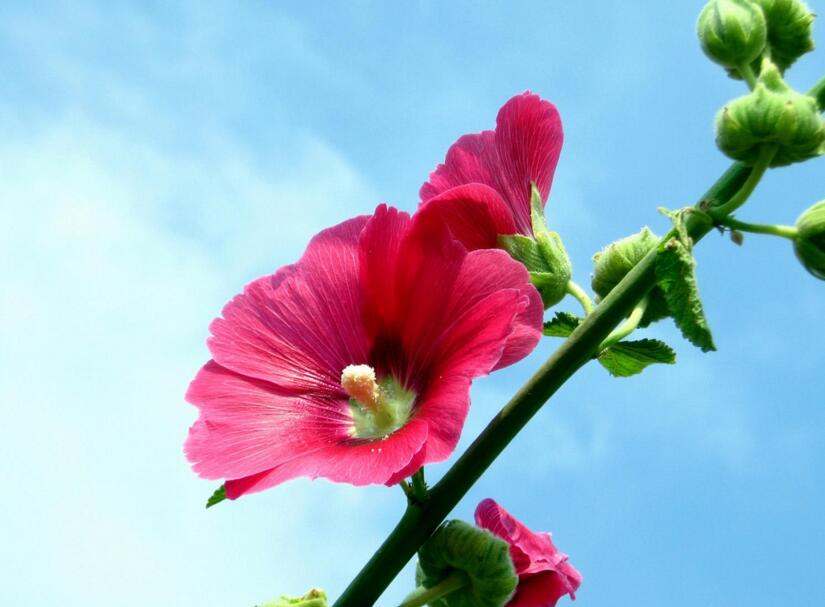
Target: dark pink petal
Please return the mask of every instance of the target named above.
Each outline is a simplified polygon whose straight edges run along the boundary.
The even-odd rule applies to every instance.
[[[510,98],[499,111],[495,130],[461,137],[448,151],[444,164],[439,165],[421,189],[420,196],[423,203],[454,187],[470,183],[480,183],[490,186],[499,193],[511,208],[518,231],[524,234],[532,234],[530,215],[530,182],[535,182],[541,193],[543,202],[547,200],[563,140],[561,120],[554,105],[529,92]]]
[[[370,484],[387,484],[391,478],[397,477],[397,471],[404,469],[415,459],[427,441],[427,423],[414,419],[385,439],[373,441],[354,441],[347,443],[331,444],[320,449],[307,452],[269,470],[244,478],[228,480],[226,484],[226,494],[231,500],[246,494],[261,491],[298,477],[323,478],[336,482],[344,482],[359,486]]]
[[[415,221],[426,229],[432,229],[431,225],[437,223],[446,225],[454,238],[460,241],[468,250],[498,248],[498,235],[513,234],[517,232],[512,210],[496,191],[485,185],[473,183],[452,188],[422,203],[415,215]]]
[[[507,607],[541,607],[554,605],[559,596],[568,593],[575,599],[575,592],[582,580],[581,575],[567,561],[568,557],[556,549],[549,533],[534,532],[522,524],[492,499],[485,499],[478,506],[475,513],[475,520],[478,527],[484,528],[506,541],[510,546],[510,555],[520,579],[518,593]],[[542,588],[548,591],[548,597],[555,597],[542,602],[539,592]],[[521,599],[522,586],[524,582],[528,582]],[[560,588],[564,589],[561,595],[555,595],[555,591]],[[518,598],[521,602],[514,602]]]
[[[301,261],[272,275],[255,280],[223,308],[223,318],[215,319],[210,328],[213,336],[208,343],[214,359],[222,366],[247,376],[267,381],[283,388],[314,392],[330,396],[341,395],[338,380],[341,370],[349,364],[365,362],[369,346],[361,320],[362,311],[359,286],[357,244],[359,235],[367,221],[367,217],[358,217],[326,230],[313,237]]]
[[[562,574],[548,571],[520,578],[515,595],[511,598],[505,607],[554,607],[564,594],[570,594],[571,599],[575,600],[575,589],[581,584],[581,576],[573,569],[577,577],[572,581]]]

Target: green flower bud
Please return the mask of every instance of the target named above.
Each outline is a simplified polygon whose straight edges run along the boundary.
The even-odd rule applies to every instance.
[[[752,92],[732,101],[719,112],[716,121],[716,141],[720,150],[730,157],[750,165],[754,164],[763,144],[775,144],[778,148],[770,166],[774,167],[786,165],[820,155],[825,151],[825,126],[814,98],[797,93],[785,83],[776,67],[769,60],[764,60],[758,83]]]
[[[324,592],[318,589],[311,589],[308,593],[301,597],[291,598],[286,596],[282,596],[278,599],[260,605],[259,607],[327,607],[327,598]]]
[[[794,242],[794,246],[797,257],[809,272],[820,279],[825,280],[825,199],[808,209],[797,219],[796,226],[798,232]]]
[[[806,53],[813,50],[815,46],[812,36],[812,26],[815,16],[810,10],[805,3],[800,0],[751,0],[761,7],[767,23],[767,36],[771,59],[777,66],[779,70],[783,72],[801,56]]]
[[[593,290],[597,295],[599,300],[603,299],[627,274],[634,267],[652,250],[658,246],[659,238],[649,228],[644,227],[640,232],[617,241],[609,245],[593,256],[595,267],[591,284]],[[656,321],[667,317],[669,313],[664,296],[659,287],[655,287],[650,293],[647,307],[639,325],[644,327]]]
[[[731,69],[742,64],[749,64],[760,56],[765,48],[767,39],[767,28],[765,18],[760,7],[748,0],[711,0],[701,11],[697,25],[697,31],[703,51],[713,61]]]
[[[487,531],[457,520],[444,523],[419,550],[419,560],[415,579],[419,586],[431,588],[456,571],[462,572],[467,578],[466,585],[430,603],[430,607],[502,607],[512,596],[519,581],[509,554],[509,544]]]

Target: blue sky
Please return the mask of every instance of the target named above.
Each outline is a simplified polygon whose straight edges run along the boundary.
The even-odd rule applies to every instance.
[[[336,596],[398,519],[404,503],[399,489],[350,487],[302,480],[207,511],[202,507],[213,486],[191,474],[180,446],[197,411],[182,400],[186,385],[205,359],[208,322],[245,283],[299,257],[308,238],[319,229],[387,201],[412,212],[420,185],[458,135],[492,127],[497,109],[510,96],[529,88],[559,105],[567,136],[548,208],[549,222],[564,235],[580,282],[588,282],[592,252],[646,224],[661,233],[667,226],[654,208],[692,203],[729,163],[713,146],[712,117],[721,104],[744,91],[701,55],[693,30],[701,2],[532,3],[298,3],[11,3],[0,5],[0,370],[0,478],[3,482],[0,596],[7,605],[243,605],[320,585]],[[576,605],[808,605],[821,603],[825,447],[824,288],[798,266],[787,243],[749,236],[741,249],[712,234],[697,250],[700,283],[720,352],[704,355],[684,343],[667,321],[649,332],[676,346],[680,364],[613,381],[596,365],[588,366],[563,388],[453,513],[468,520],[479,499],[492,496],[533,528],[549,531],[585,577]],[[790,224],[802,209],[825,196],[822,160],[770,173],[741,218]],[[549,338],[527,361],[476,383],[462,449],[555,345]],[[788,79],[803,90],[825,73],[823,52],[803,58]],[[412,587],[409,567],[380,603],[391,606]]]

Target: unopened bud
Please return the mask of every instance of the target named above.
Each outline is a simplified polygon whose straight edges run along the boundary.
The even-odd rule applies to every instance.
[[[753,3],[761,7],[767,24],[767,36],[771,59],[782,73],[801,56],[815,48],[812,36],[812,26],[815,16],[804,2],[800,0],[752,0]]]
[[[466,578],[462,587],[444,596],[431,605],[442,607],[499,607],[506,604],[516,588],[518,580],[509,552],[509,544],[488,531],[458,520],[452,520],[443,524],[419,550],[419,559],[416,575],[416,583],[429,589],[457,571]]]
[[[711,0],[701,11],[697,25],[697,31],[703,51],[713,61],[729,68],[734,68],[743,64],[749,64],[760,56],[765,48],[767,39],[767,28],[765,18],[760,7],[748,0]]]
[[[752,165],[756,162],[763,144],[776,144],[777,149],[770,166],[782,166],[812,158],[825,152],[825,126],[814,98],[796,92],[785,83],[776,67],[767,60],[763,60],[763,67],[757,84],[752,92],[732,101],[719,112],[716,121],[716,142],[721,151],[733,159]]]
[[[660,239],[649,228],[645,227],[639,233],[624,238],[609,245],[593,256],[595,266],[591,284],[593,290],[597,295],[599,300],[603,299],[649,252],[657,247]],[[668,309],[662,291],[657,287],[650,292],[647,308],[640,324],[643,327],[668,316]]]
[[[797,233],[794,243],[795,252],[799,260],[808,271],[819,279],[825,280],[825,199],[811,207],[801,214],[796,223]]]
[[[327,598],[324,592],[318,589],[311,589],[308,593],[301,597],[291,598],[286,596],[282,596],[278,599],[259,605],[259,607],[327,607]]]

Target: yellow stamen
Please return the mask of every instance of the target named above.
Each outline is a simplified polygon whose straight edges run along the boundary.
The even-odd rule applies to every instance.
[[[380,391],[376,378],[375,372],[373,368],[367,365],[349,365],[342,371],[341,378],[341,385],[348,395],[362,405],[373,410],[377,407]]]

